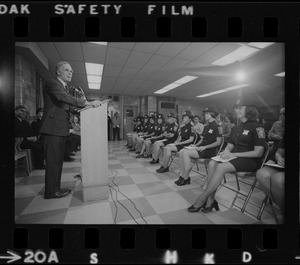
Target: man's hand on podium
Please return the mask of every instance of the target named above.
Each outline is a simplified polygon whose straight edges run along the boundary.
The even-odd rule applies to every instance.
[[[86,102],[86,106],[98,107],[102,105],[102,102],[99,100],[93,100],[95,101]]]

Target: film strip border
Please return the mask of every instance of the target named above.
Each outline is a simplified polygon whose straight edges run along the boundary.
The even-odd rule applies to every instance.
[[[8,5],[4,2],[0,7],[0,22],[7,26],[1,31],[1,36],[13,38],[17,41],[27,40],[33,38],[40,40],[57,41],[64,40],[73,41],[79,38],[87,40],[99,39],[114,41],[120,40],[125,41],[140,39],[147,41],[159,40],[164,41],[178,41],[182,39],[196,41],[207,41],[213,39],[227,39],[233,41],[253,39],[259,39],[267,41],[282,41],[288,36],[299,37],[299,17],[297,13],[298,4],[270,3],[259,4],[255,3],[249,4],[242,3],[238,4],[218,3],[183,3],[165,4],[160,2],[151,4],[141,3],[100,3],[96,4],[82,3],[43,3],[33,2],[24,4],[12,2]]]
[[[286,91],[286,98],[299,102],[299,26],[300,16],[298,12],[300,5],[296,3],[249,3],[164,3],[160,2],[150,3],[95,3],[46,2],[42,4],[38,2],[23,3],[15,2],[1,2],[0,7],[0,25],[2,25],[0,33],[1,42],[12,43],[19,41],[100,41],[228,41],[273,41],[286,43],[286,87],[291,88]],[[4,205],[3,210],[9,212],[1,219],[1,250],[0,257],[4,262],[12,260],[7,256],[20,255],[19,261],[26,263],[67,263],[71,262],[82,263],[202,263],[298,263],[300,258],[299,208],[298,187],[298,177],[288,181],[291,192],[286,193],[286,200],[294,202],[297,209],[287,207],[285,225],[279,226],[154,226],[90,226],[14,225],[14,199],[10,197],[8,205]],[[287,111],[299,113],[297,104],[286,104]],[[299,155],[296,149],[287,155],[287,159]],[[294,165],[291,175],[299,175],[298,165]],[[299,133],[297,128],[288,132],[298,138]],[[288,136],[286,145],[291,146],[295,143]],[[9,184],[3,183],[6,188],[13,187],[13,179]],[[287,117],[287,125],[295,122],[292,118]]]
[[[172,229],[165,227],[122,227],[101,228],[93,227],[74,227],[54,228],[44,229],[40,227],[35,228],[35,233],[30,232],[34,229],[18,228],[14,229],[12,237],[14,254],[21,256],[28,260],[32,260],[36,263],[55,261],[62,263],[70,262],[83,263],[122,263],[130,261],[134,263],[168,263],[256,263],[284,262],[287,264],[296,263],[299,258],[292,249],[286,252],[284,247],[287,237],[281,229],[259,227],[259,229],[243,229],[239,227],[215,227],[211,229],[195,227],[188,230],[182,228]],[[297,246],[299,247],[299,233]]]

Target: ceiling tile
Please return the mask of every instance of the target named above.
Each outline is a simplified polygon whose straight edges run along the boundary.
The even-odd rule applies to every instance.
[[[185,42],[179,43],[175,43],[169,42],[171,43],[163,43],[163,45],[157,50],[156,54],[165,56],[174,57],[179,53],[186,47],[191,43]]]
[[[135,43],[133,42],[109,42],[108,45],[108,47],[118,48],[123,49],[130,50],[134,47]]]
[[[150,59],[144,66],[145,69],[154,69],[158,70],[166,64],[172,59],[169,57],[159,55],[155,55],[150,58]]]
[[[151,55],[152,54],[146,53],[137,52],[133,51],[130,55],[127,61],[126,62],[125,67],[134,68],[138,68],[138,69],[144,66],[149,59],[150,59]]]
[[[150,78],[151,78],[151,77],[155,72],[155,70],[151,69],[142,69],[135,77],[135,79],[140,79],[144,81]]]
[[[136,68],[123,68],[123,69],[120,74],[119,78],[132,78],[138,73],[140,69]]]
[[[61,59],[60,54],[58,52],[54,43],[52,42],[37,42],[37,44],[43,52],[48,58],[60,58],[61,61]]]
[[[105,61],[105,65],[116,66],[122,67],[126,61],[130,53],[130,51],[124,49],[120,49],[108,47],[108,49],[107,56]]]
[[[156,52],[158,48],[162,45],[162,43],[154,42],[140,42],[136,43],[133,49],[134,51],[141,52],[150,53],[152,54]]]
[[[190,60],[194,60],[201,55],[206,52],[210,49],[217,45],[216,43],[193,43],[188,46],[181,52],[176,56],[177,58],[181,59]]]
[[[76,42],[56,42],[55,45],[62,59],[67,61],[70,60],[79,61],[83,61],[83,57],[80,43]]]
[[[81,74],[86,74],[86,71],[84,62],[82,61],[78,62],[77,60],[76,62],[74,61],[69,60],[68,62],[69,62],[73,70],[73,75],[78,73]]]
[[[89,43],[83,43],[81,44],[84,58],[84,61],[87,62],[93,63],[104,64],[107,48],[105,45],[97,45]]]
[[[176,71],[178,70],[188,63],[189,61],[176,58],[173,59],[163,67],[162,66],[161,70],[166,71]]]
[[[121,71],[122,71],[122,67],[118,67],[104,64],[106,65],[104,65],[103,76],[112,77],[118,77]]]

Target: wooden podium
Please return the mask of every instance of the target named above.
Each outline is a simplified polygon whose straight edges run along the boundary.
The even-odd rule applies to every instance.
[[[82,187],[83,201],[94,201],[105,200],[109,198],[108,177],[108,150],[107,127],[107,101],[103,101],[101,106],[96,108],[88,107],[80,110],[81,124],[81,151],[82,159],[81,157],[82,167]]]

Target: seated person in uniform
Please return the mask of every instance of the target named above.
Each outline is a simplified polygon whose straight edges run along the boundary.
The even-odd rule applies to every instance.
[[[131,149],[128,150],[131,151],[135,151],[136,140],[138,136],[142,134],[143,132],[143,127],[144,129],[142,122],[143,121],[139,118],[137,118],[137,122],[136,131],[133,133],[131,141],[131,147],[132,145]]]
[[[155,118],[156,117],[152,116],[149,118],[150,124],[149,122],[148,130],[144,135],[137,138],[137,141],[136,148],[139,152],[139,155],[135,158],[139,158],[144,157],[145,145],[145,140],[150,138],[155,135]]]
[[[280,113],[279,120],[274,123],[268,134],[268,141],[273,141],[274,143],[271,147],[269,151],[269,154],[268,159],[272,159],[273,161],[276,152],[279,146],[280,142],[283,138],[285,127],[285,108],[280,109]]]
[[[39,139],[38,134],[37,134],[32,130],[31,126],[28,121],[25,120],[26,117],[28,112],[26,106],[22,105],[17,105],[15,108],[15,137],[18,138],[23,138],[23,140],[20,145],[21,150],[22,149],[30,149],[32,152],[33,156],[34,168],[37,169],[45,169],[44,160],[44,155],[42,142]]]
[[[78,116],[77,115],[73,115],[73,119],[71,121],[70,133],[70,137],[73,139],[72,144],[73,144],[71,148],[73,152],[79,151],[81,140],[81,129]]]
[[[282,108],[280,111],[280,113],[279,120],[274,123],[268,134],[268,140],[275,141],[281,141],[283,137],[284,133],[285,119],[285,108]]]
[[[177,152],[181,150],[186,146],[190,145],[193,141],[195,136],[195,133],[193,127],[191,123],[192,119],[192,115],[190,111],[186,110],[183,114],[183,120],[184,126],[182,126],[179,130],[179,134],[177,139],[173,144],[169,144],[165,146],[164,151],[164,155],[163,162],[162,166],[158,169],[155,171],[158,173],[162,173],[170,171],[168,166],[170,161],[172,151],[173,152]]]
[[[164,119],[162,114],[159,114],[157,120],[157,125],[156,123],[155,128],[154,135],[151,137],[146,139],[144,142],[141,152],[141,154],[143,154],[145,149],[144,159],[145,158],[151,158],[152,156],[152,147],[155,141],[156,141],[164,139],[163,132],[164,134],[165,128]]]
[[[41,122],[43,114],[43,108],[39,108],[36,110],[37,118],[37,119],[31,123],[31,127],[34,132],[38,135],[40,135]]]
[[[204,125],[200,122],[200,118],[197,114],[193,119],[194,127],[195,132],[199,134],[200,135],[202,134],[204,127]]]
[[[265,166],[259,170],[257,172],[256,176],[260,185],[260,186],[267,196],[278,205],[283,214],[284,212],[284,200],[285,170],[285,150],[284,137],[279,146],[275,155],[275,161],[267,161],[270,163],[281,166],[281,168],[279,167]]]
[[[132,137],[135,132],[136,134],[137,122],[137,118],[134,118],[133,125],[133,131],[128,133],[127,134],[127,148],[131,149],[132,147]]]
[[[219,185],[220,185],[225,174],[238,171],[249,172],[254,172],[261,166],[262,160],[262,156],[264,152],[264,147],[266,142],[264,129],[257,123],[258,111],[255,105],[245,97],[244,99],[238,100],[235,106],[236,117],[240,120],[240,123],[233,128],[226,147],[224,151],[220,153],[220,157],[224,159],[233,159],[227,162],[217,162],[213,160],[210,161],[208,167],[208,180],[207,187],[192,206],[188,208],[188,212],[198,212],[201,208],[203,213],[211,212],[214,209],[219,210],[219,206],[215,198],[215,194]]]
[[[148,132],[150,126],[149,117],[150,116],[146,115],[143,118],[143,128],[142,132],[137,135],[133,140],[135,143],[134,150],[135,148],[136,154],[139,154],[141,150],[142,146],[142,143],[141,143],[144,136],[145,136],[149,133]]]
[[[170,113],[168,116],[168,123],[165,130],[163,134],[164,139],[156,141],[153,145],[153,154],[152,158],[153,158],[150,164],[154,164],[159,163],[159,156],[161,147],[163,147],[171,143],[174,143],[177,138],[177,135],[178,125],[176,122],[176,117],[174,113]]]
[[[205,120],[209,123],[204,127],[204,130],[201,136],[201,140],[196,143],[196,145],[191,145],[196,149],[188,149],[184,148],[179,152],[181,171],[182,176],[179,176],[179,179],[175,183],[179,186],[190,184],[190,179],[189,174],[192,168],[191,163],[191,158],[210,158],[213,156],[215,156],[217,148],[220,146],[222,138],[219,130],[218,125],[215,120],[215,118],[218,114],[216,106],[209,106],[204,109]]]

